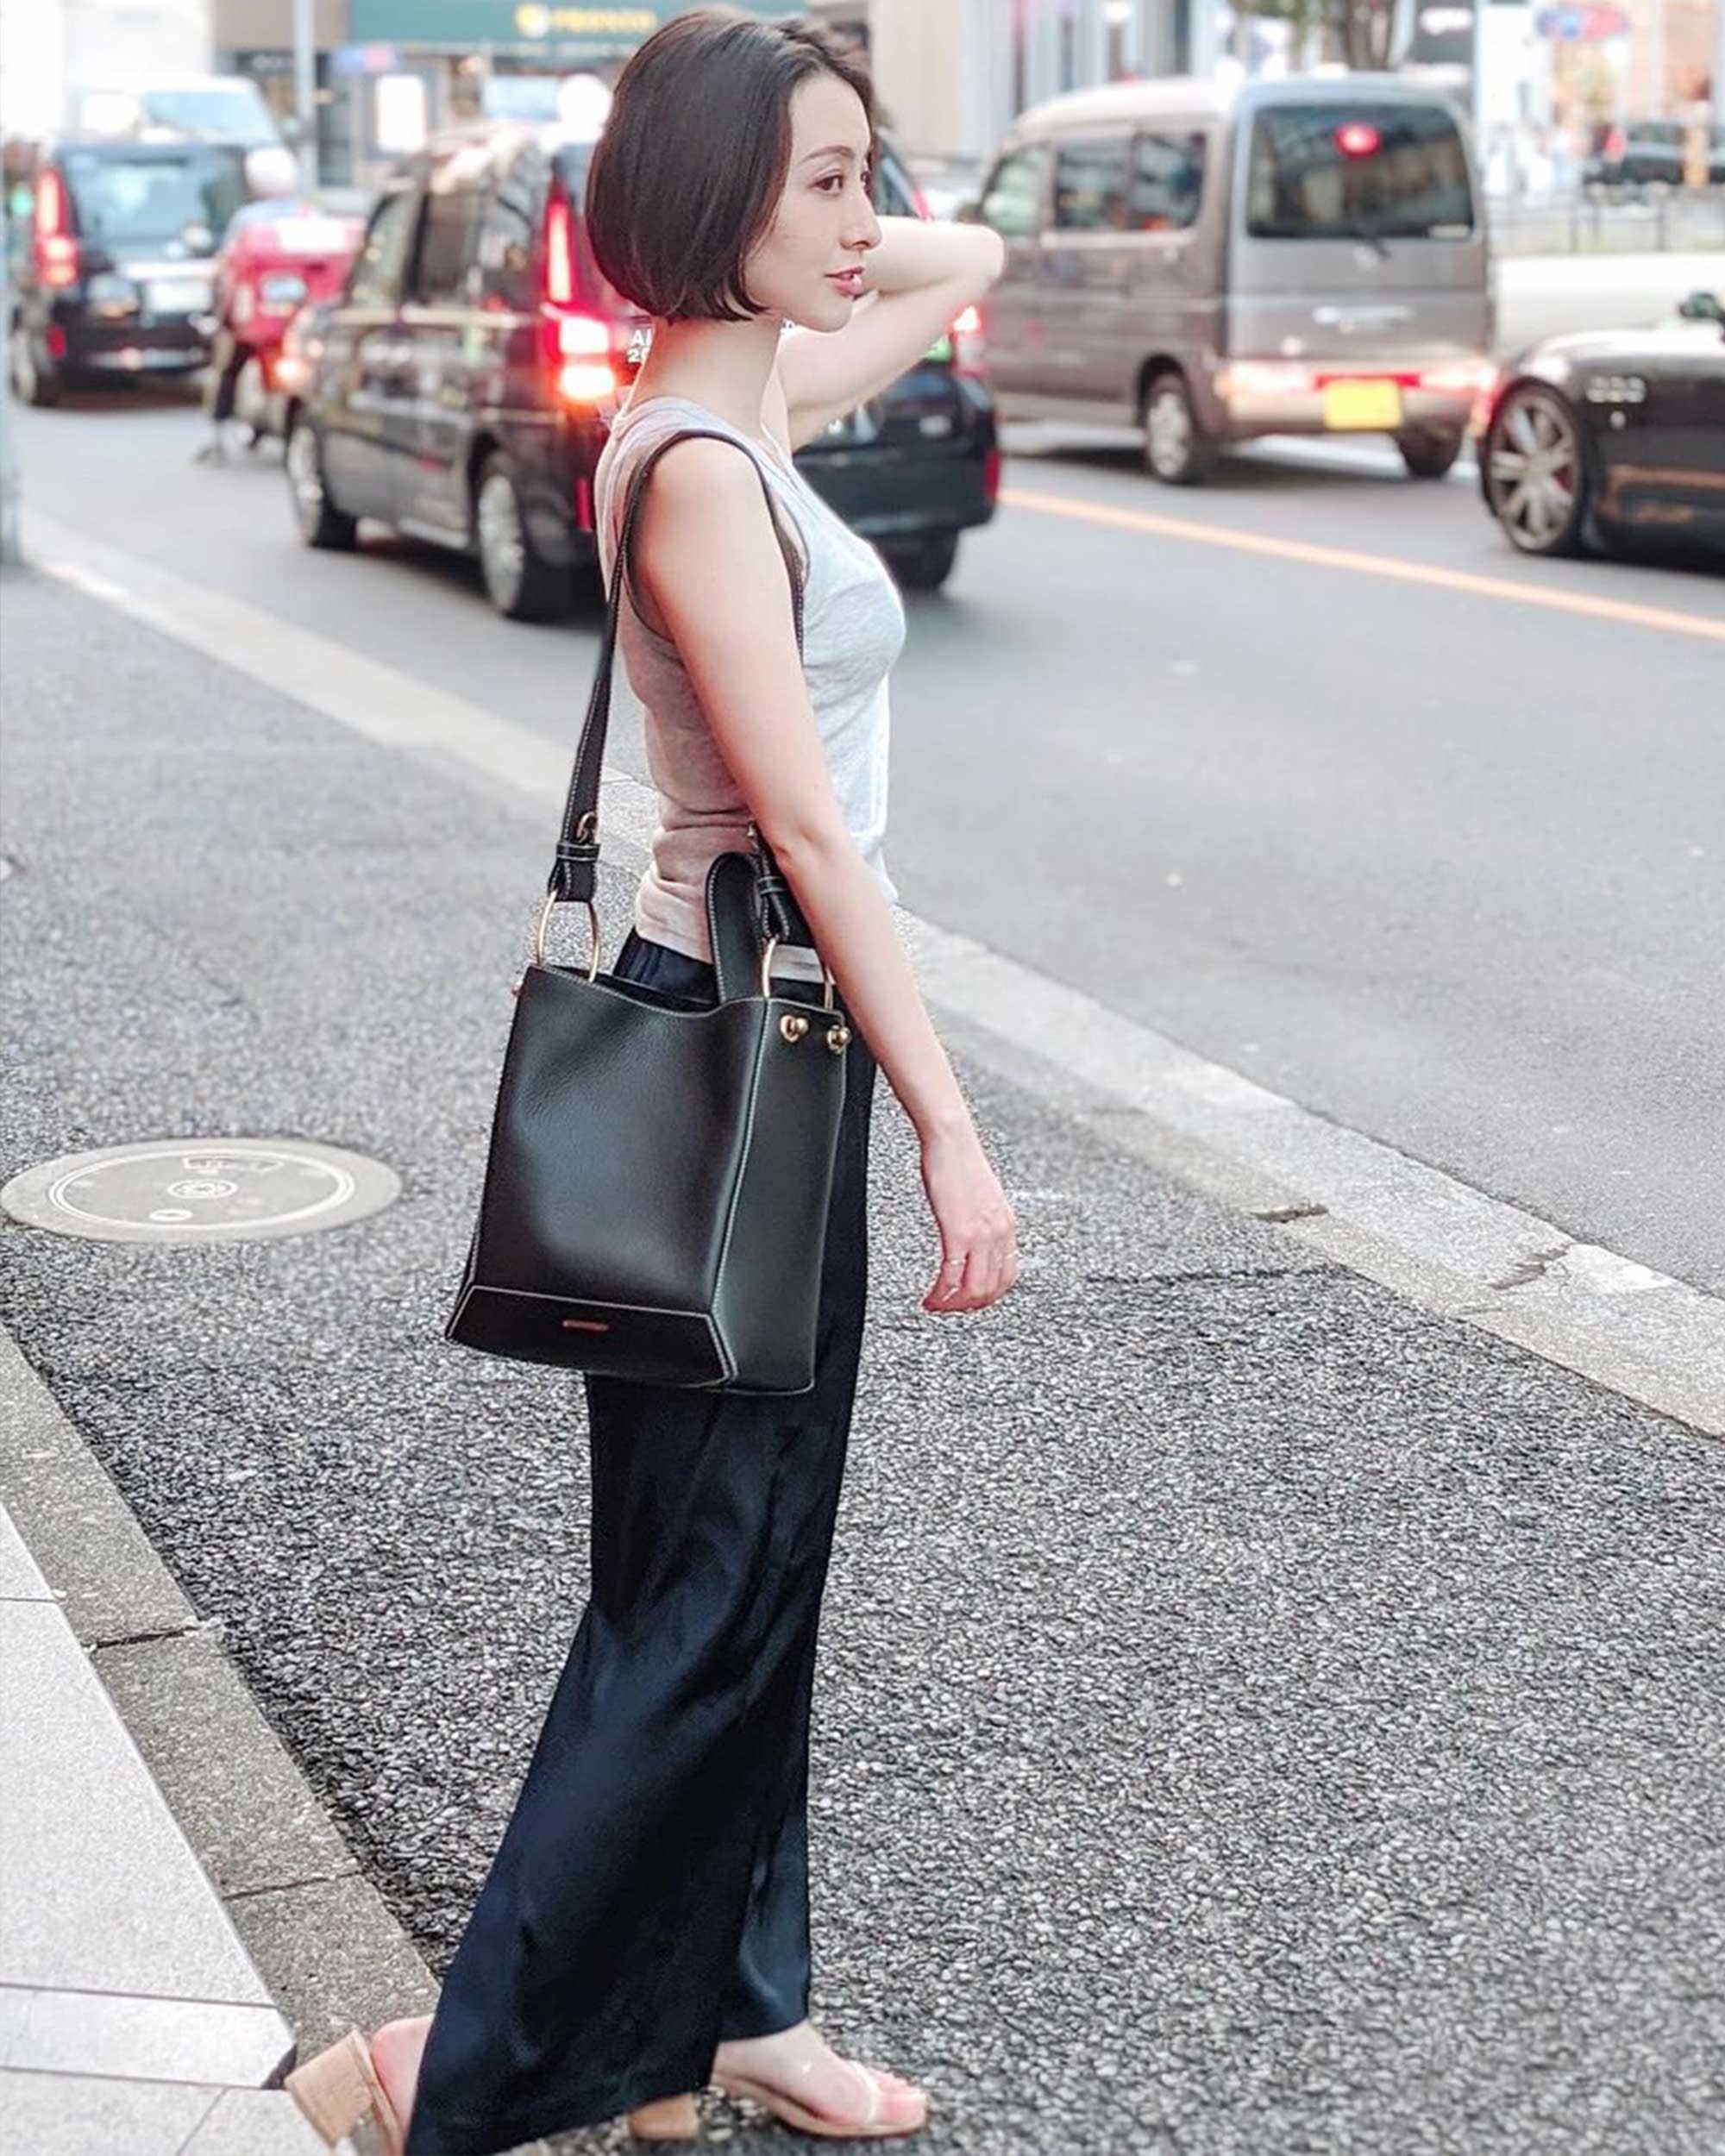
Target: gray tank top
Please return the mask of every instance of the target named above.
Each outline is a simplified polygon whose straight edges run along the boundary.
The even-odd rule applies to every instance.
[[[609,581],[630,479],[646,449],[684,427],[711,428],[737,441],[764,473],[780,523],[806,566],[803,669],[834,789],[849,830],[890,901],[897,895],[884,863],[889,737],[888,674],[905,642],[905,614],[895,585],[875,548],[849,529],[776,447],[754,438],[691,399],[662,394],[626,406],[618,414],[596,467],[593,501],[601,566]],[[618,641],[630,684],[643,705],[646,761],[659,799],[659,824],[636,899],[635,922],[638,933],[693,957],[712,960],[704,906],[705,878],[712,858],[726,850],[746,850],[750,812],[720,755],[674,646],[640,618],[626,590],[619,611]],[[821,967],[812,953],[786,947],[775,956],[775,971],[790,978],[819,979]]]

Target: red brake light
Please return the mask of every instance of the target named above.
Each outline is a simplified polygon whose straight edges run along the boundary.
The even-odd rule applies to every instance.
[[[1362,159],[1376,155],[1383,145],[1381,132],[1376,126],[1365,122],[1348,122],[1336,127],[1333,138],[1341,154],[1347,158]]]
[[[55,167],[48,166],[41,175],[35,195],[35,221],[38,234],[44,236],[66,235],[68,227],[67,204],[64,183]]]
[[[967,376],[980,377],[985,373],[986,342],[982,312],[975,304],[966,307],[952,323],[950,334],[953,373]]]
[[[575,290],[572,211],[566,198],[554,195],[547,206],[545,235],[546,260],[546,298],[554,305],[568,305],[574,300]]]
[[[581,313],[547,309],[542,322],[546,361],[555,369],[558,397],[563,403],[585,405],[602,403],[616,395],[618,385],[609,323],[599,317]]]
[[[985,497],[991,505],[997,503],[1001,474],[1002,453],[997,445],[986,453],[984,469],[984,485]]]
[[[34,254],[37,275],[45,285],[60,288],[75,284],[78,274],[79,249],[78,241],[69,235],[69,206],[63,180],[55,167],[47,166],[41,174],[36,190]]]

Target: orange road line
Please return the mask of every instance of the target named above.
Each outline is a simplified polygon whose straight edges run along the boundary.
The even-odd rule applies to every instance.
[[[1013,507],[1321,567],[1340,569],[1676,633],[1725,642],[1725,621],[1640,603],[1525,585],[1513,580],[1318,544],[1220,528],[1195,521],[1063,498],[1011,486],[1000,488],[1000,503]]]

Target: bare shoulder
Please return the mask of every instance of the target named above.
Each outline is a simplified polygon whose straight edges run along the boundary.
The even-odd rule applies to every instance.
[[[656,499],[681,522],[686,516],[707,514],[729,517],[747,499],[762,498],[762,484],[749,452],[739,445],[706,435],[677,441],[658,456],[649,492],[649,505]]]

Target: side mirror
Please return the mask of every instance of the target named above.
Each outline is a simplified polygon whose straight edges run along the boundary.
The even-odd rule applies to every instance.
[[[1697,321],[1712,321],[1725,325],[1725,300],[1714,291],[1703,289],[1690,292],[1678,304],[1677,313],[1683,318]]]

